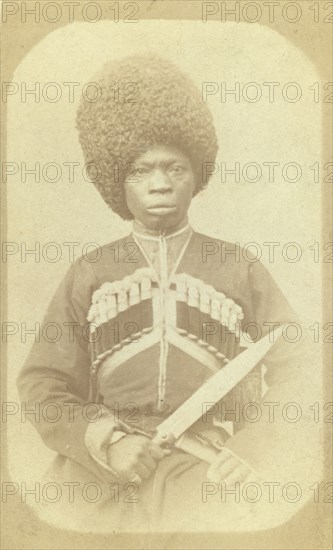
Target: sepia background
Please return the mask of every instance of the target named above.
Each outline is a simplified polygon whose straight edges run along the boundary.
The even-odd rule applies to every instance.
[[[207,102],[213,114],[220,146],[217,161],[219,168],[224,161],[229,169],[238,161],[241,166],[256,161],[263,169],[263,177],[256,183],[234,182],[232,177],[222,184],[219,170],[205,191],[194,199],[190,212],[190,219],[194,229],[210,236],[241,244],[256,243],[261,251],[261,260],[267,266],[292,305],[308,327],[321,322],[321,262],[314,262],[314,242],[321,249],[321,189],[310,168],[317,162],[322,166],[321,149],[321,102],[315,103],[309,87],[317,82],[322,86],[320,77],[310,60],[297,48],[275,31],[261,26],[236,23],[202,25],[200,21],[159,21],[157,33],[155,21],[140,21],[140,25],[117,26],[104,20],[97,24],[77,23],[54,31],[32,48],[15,71],[13,80],[18,83],[27,82],[27,89],[39,81],[42,86],[53,81],[61,85],[63,96],[57,103],[35,102],[29,97],[23,104],[19,93],[8,102],[7,161],[26,165],[57,163],[63,170],[63,177],[56,183],[37,181],[27,174],[26,182],[22,182],[19,174],[8,179],[8,241],[19,244],[19,252],[8,259],[9,294],[8,301],[8,320],[31,328],[41,321],[48,302],[70,264],[66,242],[78,243],[76,257],[80,255],[86,243],[106,244],[128,233],[130,226],[108,210],[92,184],[80,177],[83,161],[75,127],[75,115],[83,84],[93,80],[93,74],[105,61],[136,53],[155,52],[168,58],[189,74],[201,90],[202,82],[226,83],[231,89],[237,81],[241,87],[248,82],[257,82],[263,90],[263,98],[255,104],[242,99],[237,104],[230,95],[225,103],[221,102],[219,93],[209,96]],[[8,421],[10,472],[13,480],[35,481],[47,467],[53,455],[40,441],[33,428],[15,416]],[[23,343],[19,333],[9,338],[8,400],[18,401],[15,380],[35,337],[28,335]],[[63,251],[59,262],[46,261],[42,254],[38,262],[30,255],[22,262],[22,242],[30,250],[39,242],[41,248],[51,242],[58,243]],[[280,168],[291,161],[302,166],[303,176],[298,182],[284,182]],[[302,90],[302,98],[296,103],[285,102],[280,89],[288,82],[297,82]],[[283,246],[294,241],[301,247],[302,257],[296,262],[287,261],[282,252]],[[279,162],[274,181],[269,183],[263,162]],[[278,82],[273,103],[269,103],[263,82]],[[69,101],[64,82],[79,82],[73,103]],[[69,181],[64,162],[79,162],[74,181]],[[268,242],[276,243],[274,262],[269,262]]]

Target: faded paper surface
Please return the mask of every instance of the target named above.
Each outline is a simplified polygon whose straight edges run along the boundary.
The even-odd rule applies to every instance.
[[[274,9],[244,2],[148,2],[84,3],[72,12],[66,3],[33,3],[5,2],[3,7],[5,64],[3,102],[7,125],[1,130],[4,141],[3,188],[5,196],[4,255],[7,307],[3,331],[7,369],[4,373],[5,482],[3,508],[7,515],[5,548],[208,547],[253,548],[328,548],[331,478],[323,450],[329,464],[328,433],[331,423],[329,352],[331,336],[329,287],[332,258],[330,203],[332,172],[329,118],[332,102],[329,31],[331,3],[277,2]],[[285,489],[279,503],[269,502],[267,488],[258,504],[249,510],[247,499],[232,504],[234,512],[229,524],[187,527],[193,510],[181,511],[186,517],[187,532],[157,535],[153,533],[116,533],[111,535],[71,530],[48,500],[50,512],[46,522],[40,502],[26,491],[38,483],[55,454],[43,444],[30,422],[22,421],[22,409],[15,382],[36,335],[28,331],[42,320],[46,307],[73,260],[95,247],[128,235],[131,225],[112,213],[105,205],[84,172],[84,161],[75,126],[76,111],[86,84],[104,63],[136,53],[155,53],[169,59],[194,80],[212,114],[220,146],[209,187],[194,199],[188,216],[195,231],[239,245],[264,263],[301,319],[319,357],[306,387],[312,389],[302,403],[318,428],[316,436],[309,434],[309,445],[315,448],[313,470],[297,477],[283,480],[282,487],[293,483],[301,487],[301,498]],[[37,84],[37,96],[28,92]],[[225,9],[236,10],[226,17]]]

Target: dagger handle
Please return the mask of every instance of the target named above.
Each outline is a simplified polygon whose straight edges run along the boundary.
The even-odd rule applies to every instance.
[[[210,445],[206,445],[201,443],[194,437],[189,434],[185,433],[176,440],[172,433],[157,433],[153,440],[154,442],[162,447],[166,447],[173,446],[178,449],[190,454],[209,464],[213,463],[217,456],[219,455],[220,451]]]
[[[153,439],[154,443],[162,447],[168,447],[173,446],[174,443],[176,439],[172,433],[164,432],[165,433],[161,432],[162,433],[157,432],[157,433]]]
[[[220,452],[220,451],[210,445],[202,444],[199,440],[187,433],[185,433],[177,439],[175,443],[175,447],[209,464],[213,463],[216,459]]]
[[[157,433],[152,440],[158,445],[162,447],[167,447],[176,446],[174,447],[192,455],[209,464],[210,464],[215,460],[219,453],[219,451],[213,447],[209,446],[203,445],[194,438],[186,434],[184,434],[176,440],[176,439],[172,433]],[[141,434],[150,438],[153,436],[135,427],[135,433]]]
[[[173,445],[176,440],[176,439],[172,433],[162,433],[156,432],[156,435],[154,436],[136,427],[134,429],[134,433],[141,435],[143,435],[151,439],[156,444],[162,447],[168,447],[173,446]]]

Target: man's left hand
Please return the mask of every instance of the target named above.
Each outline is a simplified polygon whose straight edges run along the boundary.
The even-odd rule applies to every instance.
[[[229,485],[233,485],[237,482],[241,483],[251,474],[253,474],[253,471],[230,453],[229,453],[227,449],[223,449],[209,468],[207,472],[207,477],[210,481],[219,483],[223,482]]]

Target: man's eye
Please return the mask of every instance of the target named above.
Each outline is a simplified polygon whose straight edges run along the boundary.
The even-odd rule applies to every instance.
[[[178,175],[184,173],[185,169],[183,166],[179,165],[174,165],[169,168],[169,171]]]
[[[136,172],[136,173],[140,175],[145,174],[148,172],[148,169],[144,167],[137,167]]]

